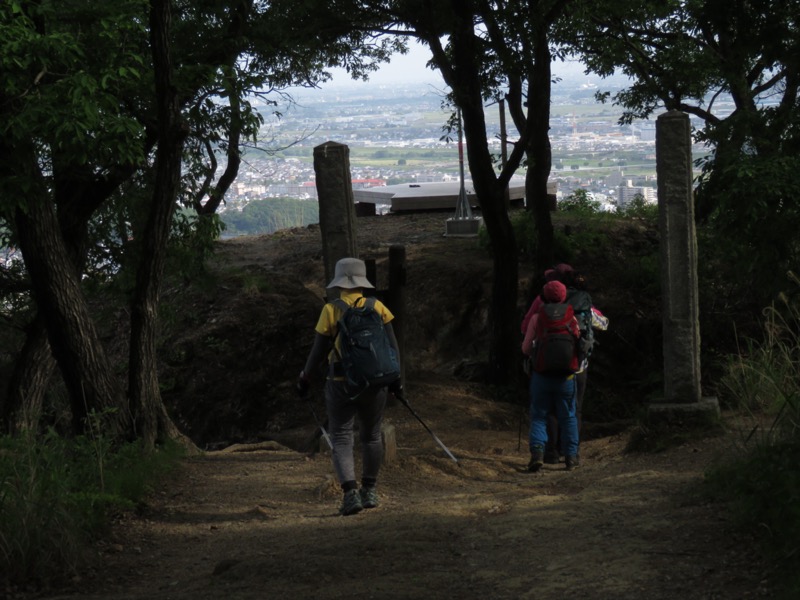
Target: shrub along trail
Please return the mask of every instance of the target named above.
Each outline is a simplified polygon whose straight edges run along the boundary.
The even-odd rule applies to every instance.
[[[715,599],[770,597],[769,579],[749,540],[733,534],[724,506],[706,501],[695,492],[705,469],[717,455],[729,451],[738,434],[709,438],[653,455],[624,453],[627,433],[587,440],[582,446],[582,468],[568,473],[562,465],[546,465],[539,474],[526,473],[527,453],[524,439],[518,449],[520,407],[490,401],[477,386],[431,376],[406,385],[418,413],[459,459],[460,466],[449,458],[402,404],[389,407],[386,420],[396,428],[399,456],[381,472],[381,506],[346,518],[336,514],[340,498],[327,455],[308,456],[276,444],[236,447],[184,460],[180,470],[165,480],[141,512],[120,518],[107,540],[96,546],[96,568],[83,573],[70,587],[46,598],[185,599],[407,598],[544,599]]]

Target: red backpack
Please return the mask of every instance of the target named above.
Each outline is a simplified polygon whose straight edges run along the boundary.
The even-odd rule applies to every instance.
[[[579,367],[577,338],[570,329],[570,325],[574,317],[574,310],[570,304],[562,303],[544,304],[539,313],[537,327],[539,335],[535,341],[535,346],[533,354],[533,370],[540,373],[565,376],[575,373]]]

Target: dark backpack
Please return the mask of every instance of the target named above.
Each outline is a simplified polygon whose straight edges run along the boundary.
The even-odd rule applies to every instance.
[[[343,300],[338,298],[333,301],[343,312],[337,324],[338,330],[340,360],[348,388],[358,394],[370,387],[382,387],[400,378],[399,362],[395,351],[391,344],[380,314],[374,309],[375,297],[366,298],[364,305],[360,307],[350,306]]]
[[[577,339],[570,330],[569,326],[574,316],[573,308],[570,304],[553,303],[544,305],[539,314],[537,327],[539,334],[535,342],[535,347],[533,359],[533,370],[540,373],[565,376],[577,372],[579,365]]]
[[[568,289],[567,301],[573,308],[574,313],[580,329],[581,335],[578,344],[579,359],[588,358],[592,351],[595,341],[594,334],[594,330],[592,326],[592,302],[591,297],[587,291],[572,289]]]

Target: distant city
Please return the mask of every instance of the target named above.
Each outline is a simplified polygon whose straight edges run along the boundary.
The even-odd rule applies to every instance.
[[[241,211],[252,201],[283,198],[317,201],[312,150],[328,140],[346,144],[350,151],[351,173],[354,189],[408,183],[454,182],[460,179],[457,131],[445,132],[444,127],[451,113],[442,106],[445,93],[430,82],[420,82],[324,85],[321,89],[293,89],[291,102],[273,106],[264,103],[257,105],[265,121],[256,145],[247,149],[237,179],[227,194],[220,212]],[[641,121],[623,127],[618,122],[622,111],[617,107],[596,102],[595,92],[620,90],[627,83],[623,77],[604,80],[573,76],[560,81],[553,86],[550,133],[554,163],[549,186],[559,200],[578,190],[584,190],[606,210],[617,210],[639,195],[649,202],[656,202],[655,120]],[[501,119],[497,104],[486,107],[488,142],[501,163]],[[0,247],[0,265],[8,265],[21,258],[17,249]],[[716,112],[720,117],[732,110],[732,103],[716,98]],[[507,143],[514,143],[517,133],[507,116]],[[515,174],[512,185],[525,180],[523,167]],[[694,149],[694,158],[702,156],[706,149],[698,145]],[[220,173],[224,166],[224,157],[220,157]],[[303,223],[302,215],[291,220]]]
[[[239,176],[226,197],[225,210],[240,210],[253,200],[272,198],[316,199],[313,148],[330,140],[349,146],[353,188],[409,183],[452,181],[460,179],[456,130],[445,136],[444,127],[451,113],[442,107],[444,92],[431,84],[406,82],[394,85],[374,84],[328,85],[321,89],[293,91],[294,103],[284,107],[258,106],[265,119],[257,149],[247,151]],[[621,108],[596,102],[595,93],[600,89],[614,92],[625,85],[624,77],[605,80],[573,77],[554,84],[551,113],[551,140],[553,155],[552,184],[559,200],[579,189],[584,190],[607,211],[626,204],[638,194],[649,202],[656,202],[655,120],[642,121],[620,126]],[[498,104],[487,106],[488,140],[500,165],[502,131]],[[506,115],[507,141],[512,144],[518,134]],[[524,169],[519,169],[514,178],[524,179]],[[705,151],[699,145],[695,150],[696,159]],[[273,113],[280,110],[280,119]]]

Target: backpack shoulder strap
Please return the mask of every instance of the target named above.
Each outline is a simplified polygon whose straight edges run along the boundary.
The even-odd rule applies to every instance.
[[[331,301],[331,305],[332,304],[338,307],[343,312],[349,309],[351,307],[341,298],[337,297]]]
[[[331,301],[331,304],[335,304],[344,314],[349,308],[358,309],[363,308],[369,306],[374,308],[375,298],[371,297],[358,296],[354,301],[352,305],[347,304],[342,298],[338,297]],[[360,306],[358,306],[360,300],[364,299],[364,303]]]
[[[345,336],[349,335],[348,330],[343,318],[344,316],[351,307],[342,299],[338,297],[331,301],[331,304],[339,308],[341,312],[340,316],[337,320],[337,336],[343,333]]]

